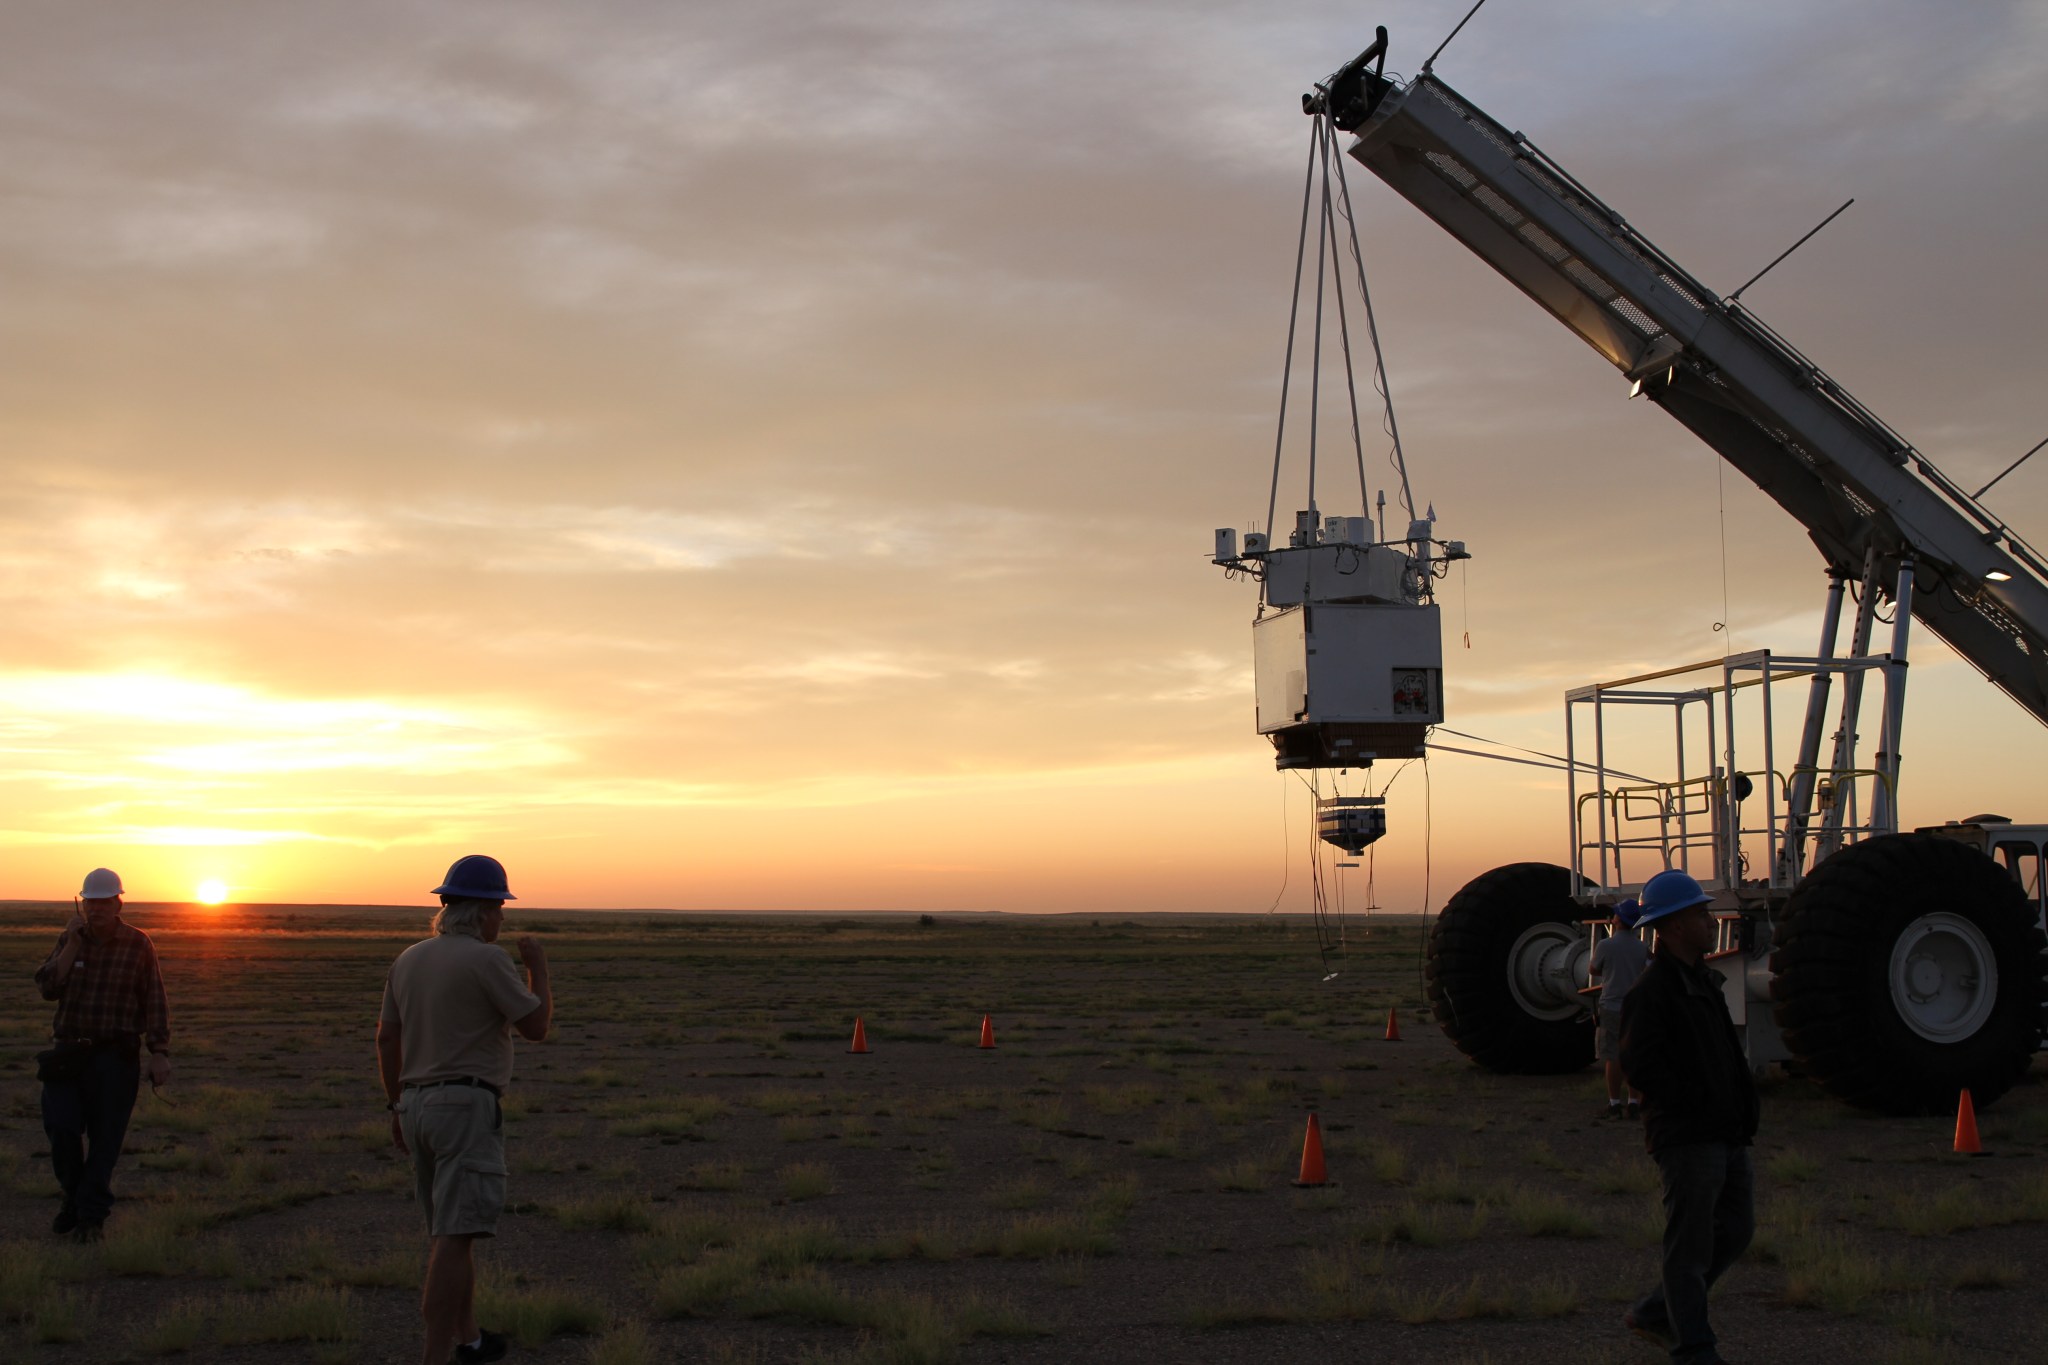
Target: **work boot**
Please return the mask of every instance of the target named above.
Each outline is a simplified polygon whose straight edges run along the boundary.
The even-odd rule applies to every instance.
[[[78,1226],[80,1221],[75,1211],[70,1204],[65,1203],[53,1219],[51,1229],[53,1233],[61,1236],[71,1234]]]
[[[502,1334],[479,1328],[480,1341],[473,1345],[465,1343],[457,1345],[452,1359],[453,1365],[486,1365],[504,1359],[508,1351],[507,1338]]]
[[[1624,1313],[1623,1323],[1628,1330],[1653,1342],[1667,1352],[1676,1346],[1676,1338],[1668,1318],[1647,1316],[1640,1316],[1633,1308]],[[1702,1362],[1702,1365],[1711,1365],[1711,1362]]]
[[[103,1239],[104,1229],[104,1219],[77,1218],[71,1236],[74,1241],[84,1244],[97,1243]]]

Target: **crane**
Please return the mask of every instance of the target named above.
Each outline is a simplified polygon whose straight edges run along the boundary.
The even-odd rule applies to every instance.
[[[1683,424],[1800,523],[1820,552],[1829,581],[1820,647],[1812,657],[1757,651],[1582,688],[1567,694],[1572,845],[1569,866],[1521,863],[1484,873],[1447,902],[1431,933],[1429,989],[1439,1024],[1474,1059],[1502,1071],[1569,1071],[1590,1061],[1591,1026],[1583,1004],[1589,911],[1630,891],[1624,861],[1684,867],[1698,859],[1717,898],[1727,996],[1754,1066],[1793,1057],[1838,1095],[1871,1107],[1908,1113],[1954,1105],[1959,1086],[1986,1104],[2027,1069],[2048,1013],[2048,941],[2041,932],[2048,829],[1984,817],[1901,835],[1896,804],[1910,622],[1931,630],[2037,720],[2048,723],[2048,559],[1746,306],[1705,286],[1519,131],[1497,121],[1425,67],[1406,83],[1385,74],[1387,30],[1370,47],[1302,97],[1304,113],[1356,138],[1347,154],[1449,233],[1614,366],[1630,388]],[[1649,783],[1622,778],[1603,754],[1604,707],[1666,705],[1677,714],[1677,777]],[[1737,694],[1803,679],[1808,694],[1795,760],[1780,770],[1765,707],[1763,767],[1746,772],[1737,755]],[[1856,723],[1866,678],[1880,683],[1880,729],[1871,763],[1858,767]],[[1827,762],[1820,756],[1831,689],[1841,680],[1841,717]],[[1871,642],[1881,597],[1901,605],[1882,653]],[[1837,652],[1845,587],[1859,587],[1850,650]],[[1706,759],[1686,757],[1688,716],[1706,728]],[[1595,754],[1581,764],[1575,742],[1589,713]],[[1761,825],[1743,811],[1760,790],[1767,809]]]

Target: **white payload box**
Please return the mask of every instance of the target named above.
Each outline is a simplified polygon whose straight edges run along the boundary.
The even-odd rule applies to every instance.
[[[1425,521],[1410,541],[1364,544],[1365,518],[1333,518],[1319,533],[1305,531],[1315,523],[1302,513],[1303,525],[1287,548],[1271,549],[1247,535],[1245,554],[1235,554],[1235,534],[1217,533],[1217,563],[1257,575],[1262,584],[1262,607],[1254,626],[1256,729],[1273,743],[1279,768],[1364,768],[1378,760],[1421,757],[1429,728],[1444,720],[1440,610],[1431,597],[1436,565],[1468,557],[1461,542],[1434,542]]]
[[[1374,759],[1420,757],[1428,728],[1443,721],[1440,610],[1435,604],[1367,604],[1312,602],[1267,613],[1253,624],[1257,730],[1273,740],[1279,767],[1365,767]]]

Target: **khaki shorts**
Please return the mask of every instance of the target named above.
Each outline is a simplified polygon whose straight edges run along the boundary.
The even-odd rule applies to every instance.
[[[1596,1060],[1618,1062],[1620,1058],[1622,1014],[1620,1010],[1599,1009],[1597,1013],[1596,1048]]]
[[[499,1099],[487,1090],[468,1086],[445,1085],[404,1090],[399,1106],[400,1126],[413,1162],[417,1196],[424,1209],[430,1236],[493,1236],[505,1202],[506,1171]]]

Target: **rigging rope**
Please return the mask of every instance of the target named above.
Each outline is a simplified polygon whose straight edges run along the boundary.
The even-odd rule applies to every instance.
[[[1328,237],[1319,221],[1318,228],[1317,277],[1316,288],[1307,461],[1307,509],[1312,528],[1319,523],[1316,504],[1317,442],[1319,434],[1319,405],[1323,332],[1323,309],[1325,293],[1325,253]],[[1327,157],[1327,150],[1322,134],[1324,120],[1320,116],[1314,120],[1319,161]],[[1326,221],[1330,211],[1329,185],[1326,166],[1321,188],[1322,216]]]
[[[1287,399],[1291,378],[1291,365],[1297,330],[1302,269],[1304,262],[1309,210],[1317,165],[1318,146],[1313,140],[1304,185],[1302,217],[1299,235],[1286,343],[1273,468],[1266,523],[1269,539],[1274,531],[1278,488],[1286,420]]]
[[[1369,491],[1364,469],[1363,450],[1354,367],[1349,340],[1348,319],[1343,288],[1341,255],[1333,251],[1331,262],[1331,277],[1336,300],[1345,378],[1362,510],[1369,514]],[[1336,138],[1330,136],[1323,139],[1324,177],[1324,230],[1333,247],[1337,246],[1337,230],[1331,198],[1327,191],[1330,180],[1330,164],[1335,159],[1341,177],[1341,156],[1336,149]],[[1358,276],[1363,287],[1363,271]]]
[[[1326,292],[1334,290],[1353,444],[1363,513],[1370,523],[1372,512],[1363,455],[1363,440],[1341,261],[1348,247],[1373,356],[1372,382],[1382,407],[1381,425],[1390,442],[1389,462],[1399,481],[1401,504],[1412,523],[1416,513],[1368,283],[1337,132],[1327,113],[1312,118],[1309,162],[1304,187],[1266,521],[1267,536],[1277,539],[1278,487],[1284,453],[1287,409],[1292,390],[1292,364],[1297,338],[1310,215],[1317,216],[1317,252],[1307,444],[1307,511],[1318,516],[1316,493],[1321,367]]]
[[[1336,160],[1339,187],[1345,219],[1349,228],[1350,243],[1374,356],[1375,387],[1383,401],[1383,428],[1390,437],[1392,462],[1400,477],[1402,502],[1411,522],[1416,516],[1388,380],[1385,373],[1382,349],[1377,334],[1376,321],[1359,247],[1356,221],[1351,208],[1343,159],[1340,155]],[[1361,480],[1363,485],[1362,449],[1360,450]]]

